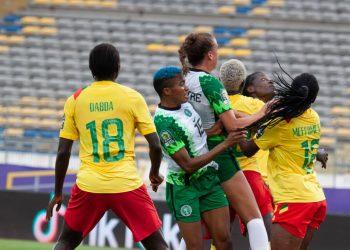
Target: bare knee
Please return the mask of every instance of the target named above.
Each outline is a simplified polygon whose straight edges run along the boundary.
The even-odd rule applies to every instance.
[[[230,232],[224,232],[226,233],[221,233],[217,235],[213,235],[213,243],[215,246],[217,250],[221,250],[232,249],[232,241],[231,237]]]
[[[149,236],[141,241],[144,247],[148,250],[167,250],[168,248],[168,246],[163,237],[159,229],[157,231],[153,233]]]

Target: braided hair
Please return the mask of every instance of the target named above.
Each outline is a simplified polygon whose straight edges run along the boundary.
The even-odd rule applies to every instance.
[[[303,73],[293,78],[280,66],[284,74],[286,74],[290,80],[286,80],[282,74],[275,73],[273,82],[277,86],[276,90],[276,94],[274,98],[275,102],[272,103],[268,111],[265,116],[260,119],[247,127],[247,129],[254,128],[258,128],[263,129],[267,127],[272,127],[276,125],[283,120],[287,120],[288,121],[303,114],[306,110],[310,108],[312,103],[315,101],[319,90],[319,85],[317,80],[315,76],[309,73]]]

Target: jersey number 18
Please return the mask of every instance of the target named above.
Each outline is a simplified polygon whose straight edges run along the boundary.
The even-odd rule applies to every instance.
[[[103,149],[103,157],[106,162],[114,162],[119,160],[124,157],[125,147],[123,137],[123,124],[121,120],[117,118],[109,119],[103,120],[102,125]],[[98,153],[98,143],[96,125],[96,121],[92,121],[88,123],[87,122],[86,127],[90,132],[93,149],[93,161],[96,163],[100,162],[100,156]],[[110,151],[110,143],[114,142],[117,143],[119,148],[118,154],[112,155]],[[109,135],[108,129],[110,125],[116,125],[117,129],[117,135]]]

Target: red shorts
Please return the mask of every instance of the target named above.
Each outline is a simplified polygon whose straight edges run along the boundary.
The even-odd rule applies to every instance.
[[[263,216],[273,212],[274,209],[273,200],[270,190],[264,181],[260,173],[255,171],[249,170],[248,170],[243,171],[243,172],[252,190],[254,195],[261,214]],[[242,235],[246,235],[247,230],[245,225],[240,218],[240,228]],[[236,215],[236,211],[231,207],[230,208],[230,217],[232,222],[235,219]]]
[[[300,203],[277,203],[275,209],[274,214],[272,220],[273,223],[277,223],[287,231],[294,236],[298,238],[304,238],[306,234],[308,227],[315,229],[318,229],[320,225],[325,219],[326,215],[327,205],[326,200],[318,202]]]
[[[159,218],[155,207],[150,197],[147,192],[145,185],[143,185],[137,189],[128,192],[109,194],[94,193],[86,192],[78,188],[75,184],[72,189],[70,198],[64,218],[66,223],[71,229],[82,233],[84,238],[95,226],[107,210],[111,209],[125,224],[132,231],[135,242],[141,241],[156,231],[161,227],[161,222]]]

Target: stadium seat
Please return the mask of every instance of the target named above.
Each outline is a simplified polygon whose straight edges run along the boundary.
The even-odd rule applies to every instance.
[[[218,11],[218,13],[226,15],[228,14],[232,14],[232,15],[236,13],[236,7],[234,6],[223,6],[219,7],[217,11]]]
[[[9,137],[22,137],[23,135],[23,129],[17,128],[8,128],[4,130],[4,136]]]

